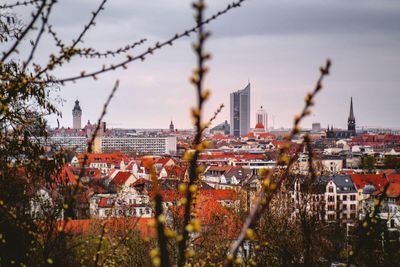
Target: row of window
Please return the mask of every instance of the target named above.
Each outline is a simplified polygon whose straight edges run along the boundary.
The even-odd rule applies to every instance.
[[[105,210],[105,215],[108,216],[113,216],[111,215],[118,216],[137,216],[150,215],[151,213],[151,212],[150,208],[146,207],[147,208],[140,208],[124,210],[118,209],[119,210],[114,210],[114,212],[110,209]]]
[[[339,195],[337,195],[336,198],[337,201],[341,201],[342,198],[342,201],[347,201],[348,199],[347,195],[343,195],[341,199],[341,196]],[[328,202],[334,202],[335,200],[334,196],[328,196]],[[356,199],[356,195],[354,194],[352,195],[350,195],[350,201],[355,201]]]
[[[335,209],[335,205],[328,205],[328,211],[334,211]],[[354,204],[350,204],[350,210],[356,210],[356,205]],[[344,204],[342,206],[342,210],[345,211],[346,211],[348,207],[346,206],[348,205]],[[337,210],[340,210],[340,204],[337,205]]]

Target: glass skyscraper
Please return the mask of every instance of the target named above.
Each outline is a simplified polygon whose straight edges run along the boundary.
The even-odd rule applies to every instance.
[[[250,82],[244,89],[234,92],[230,94],[230,134],[236,137],[240,137],[242,135],[246,135],[250,130]]]

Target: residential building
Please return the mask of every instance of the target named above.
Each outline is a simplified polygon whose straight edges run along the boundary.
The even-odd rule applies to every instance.
[[[136,136],[116,137],[109,136],[105,137],[99,137],[98,141],[100,145],[100,152],[106,153],[111,152],[118,151],[129,154],[135,153],[136,154],[171,155],[176,153],[177,140],[176,136],[160,136],[150,137],[140,136]]]
[[[300,205],[305,205],[310,212],[319,212],[323,220],[330,221],[340,220],[345,221],[357,219],[358,202],[357,197],[357,190],[350,176],[346,175],[336,175],[332,176],[318,176],[314,182],[308,182],[303,178],[299,178],[295,180],[294,187],[291,195],[294,203],[297,208]],[[307,199],[307,204],[301,201]],[[304,197],[308,194],[308,198]]]

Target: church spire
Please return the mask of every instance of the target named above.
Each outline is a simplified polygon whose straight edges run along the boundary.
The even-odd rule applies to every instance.
[[[353,103],[352,98],[351,96],[350,111],[348,120],[351,121],[349,120],[355,121],[355,118],[353,108]]]
[[[357,135],[356,134],[356,123],[354,114],[353,105],[352,97],[351,96],[350,110],[348,120],[348,131],[351,131],[353,136]]]

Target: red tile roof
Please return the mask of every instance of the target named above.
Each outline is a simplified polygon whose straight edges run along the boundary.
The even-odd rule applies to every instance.
[[[363,189],[367,183],[368,184],[373,185],[377,190],[381,190],[388,182],[387,178],[382,174],[352,174],[351,177],[357,189]]]
[[[132,173],[129,172],[119,171],[115,176],[111,182],[117,185],[124,185],[128,179],[132,176]]]
[[[195,208],[196,213],[197,217],[200,221],[201,225],[206,229],[211,229],[215,231],[214,234],[218,235],[222,238],[226,239],[231,240],[235,239],[239,233],[241,225],[240,220],[230,211],[224,207],[215,200],[205,196],[201,195],[197,197],[197,202]],[[175,219],[182,218],[184,211],[183,206],[169,206],[170,211]]]
[[[389,185],[386,190],[386,196],[390,198],[400,198],[400,183],[392,182],[390,182]],[[382,194],[383,193],[383,189],[375,191],[372,195],[378,196]]]
[[[200,190],[200,195],[202,196],[216,200],[238,200],[239,198],[238,194],[236,191],[228,189],[214,189],[210,190]]]
[[[263,124],[261,123],[257,123],[255,127],[257,129],[264,129],[265,128]]]

